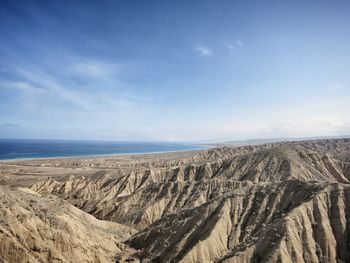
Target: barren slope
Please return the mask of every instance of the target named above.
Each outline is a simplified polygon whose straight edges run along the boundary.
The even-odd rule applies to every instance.
[[[11,190],[1,187],[0,190],[0,253],[2,262],[112,262],[115,254],[127,248],[121,242],[136,232],[133,229],[111,222],[97,220],[92,216],[78,209],[66,202],[54,196],[47,196],[43,197],[31,192],[31,189]]]
[[[350,258],[348,241],[349,237],[348,231],[350,211],[350,187],[338,184],[330,185],[315,185],[298,181],[289,181],[278,184],[270,184],[251,187],[247,189],[234,191],[204,204],[196,208],[165,216],[131,238],[128,242],[131,246],[141,250],[137,256],[145,261],[164,262],[316,262],[349,262]]]
[[[108,220],[129,225],[139,229],[142,229],[168,213],[175,212],[198,206],[231,190],[249,185],[267,182],[273,183],[296,179],[303,181],[332,182],[348,183],[350,163],[340,161],[328,156],[313,152],[303,151],[292,146],[288,147],[283,145],[271,148],[259,150],[251,154],[245,154],[229,159],[221,159],[201,164],[194,164],[164,168],[149,169],[133,172],[115,179],[105,175],[93,178],[81,177],[74,177],[62,182],[57,181],[52,178],[33,185],[32,189],[40,193],[53,194],[59,195],[81,209],[94,215],[101,219]]]
[[[124,243],[125,249],[120,250],[120,240],[114,253],[118,262],[137,260],[144,262],[350,262],[349,208],[350,188],[350,139],[271,143],[262,145],[234,147],[225,147],[185,153],[91,158],[79,158],[25,161],[7,161],[0,164],[0,182],[15,187],[19,185],[30,186],[31,190],[43,195],[40,200],[55,195],[82,210],[100,219],[118,223],[119,229],[138,229]],[[94,246],[98,251],[105,249],[102,242]],[[24,182],[17,178],[25,178]]]

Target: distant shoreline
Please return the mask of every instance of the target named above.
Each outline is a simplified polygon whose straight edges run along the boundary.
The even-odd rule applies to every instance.
[[[215,148],[215,146],[209,145],[191,145],[194,146],[187,149],[169,150],[160,151],[130,152],[120,153],[92,154],[81,154],[62,156],[42,157],[40,156],[36,157],[32,157],[24,158],[26,157],[10,158],[1,158],[0,156],[0,162],[17,161],[46,160],[65,159],[69,159],[92,158],[99,158],[110,157],[127,156],[144,155],[161,154],[172,153],[189,152],[205,150],[213,148]]]

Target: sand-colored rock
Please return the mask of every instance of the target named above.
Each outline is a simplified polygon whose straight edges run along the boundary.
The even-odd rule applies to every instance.
[[[121,242],[129,237],[136,231],[116,223],[105,221],[101,221],[71,205],[65,201],[53,196],[41,196],[32,193],[30,189],[12,190],[2,187],[0,189],[0,253],[2,262],[113,262],[115,254],[128,248]]]
[[[22,208],[15,210],[27,214],[26,195],[40,203],[45,202],[61,202],[64,209],[53,210],[53,217],[42,213],[43,206],[36,206],[31,225],[41,229],[44,222],[59,218],[69,228],[73,224],[74,231],[65,232],[53,223],[47,228],[63,232],[61,245],[53,244],[49,236],[39,235],[45,247],[38,251],[33,246],[26,248],[27,257],[46,258],[48,247],[68,262],[75,262],[64,253],[75,256],[65,248],[73,244],[83,252],[89,245],[86,261],[95,262],[113,259],[118,262],[228,262],[350,262],[350,200],[350,139],[322,140],[272,143],[236,147],[228,146],[199,151],[159,154],[85,158],[70,158],[24,161],[0,161],[0,183],[13,188],[22,186],[21,190],[6,190],[10,199]],[[31,244],[31,236],[23,230],[20,234],[25,242]],[[13,256],[13,247],[2,245],[3,252]],[[1,223],[2,230],[11,233],[13,226]],[[19,221],[18,226],[29,228],[27,221]],[[82,236],[86,229],[90,229],[90,236]],[[102,227],[90,227],[102,224]],[[3,206],[0,211],[7,211]],[[6,238],[6,244],[11,244]]]

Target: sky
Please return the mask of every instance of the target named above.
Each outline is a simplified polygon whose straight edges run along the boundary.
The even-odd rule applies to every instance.
[[[175,1],[133,0],[98,1],[0,1],[0,138],[75,139],[169,141],[217,141],[268,138],[350,135],[350,1],[294,0],[289,1],[179,0]]]

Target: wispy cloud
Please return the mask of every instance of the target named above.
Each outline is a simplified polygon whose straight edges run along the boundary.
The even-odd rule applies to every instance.
[[[89,104],[84,97],[86,96],[75,89],[71,89],[67,87],[62,86],[55,78],[42,71],[38,70],[31,70],[20,68],[16,71],[20,74],[20,76],[26,80],[21,82],[20,87],[34,87],[37,85],[41,85],[46,92],[48,96],[54,96],[57,100],[61,100],[69,103],[78,107],[87,109],[89,108]],[[38,90],[30,88],[30,89],[26,88],[27,91],[35,92]],[[12,84],[18,86],[17,81]]]
[[[200,56],[212,56],[213,54],[212,50],[210,48],[202,46],[196,46],[195,51],[196,49],[196,51],[199,55]]]
[[[132,64],[124,64],[101,59],[80,58],[74,55],[64,56],[52,63],[34,64],[23,61],[9,66],[11,74],[7,74],[5,79],[0,81],[0,93],[8,98],[9,107],[5,108],[5,104],[0,106],[8,111],[1,120],[4,130],[14,126],[3,126],[3,124],[15,121],[23,124],[20,136],[29,136],[29,133],[45,134],[50,137],[67,137],[75,136],[83,138],[89,138],[101,133],[104,137],[113,138],[131,138],[134,132],[135,138],[143,138],[143,133],[150,137],[155,136],[156,131],[147,132],[147,127],[155,127],[159,121],[152,118],[162,118],[164,103],[144,92],[127,81],[129,75],[138,67],[144,66],[136,63]],[[40,128],[33,125],[29,122],[40,123]]]
[[[330,89],[331,90],[336,91],[341,90],[347,87],[345,86],[347,85],[341,84],[336,84],[334,85],[329,87]]]
[[[15,89],[18,90],[25,92],[36,93],[43,93],[47,92],[47,89],[34,85],[31,84],[27,82],[21,81],[8,81],[6,82],[1,82],[0,85],[1,88]]]
[[[1,125],[7,127],[11,127],[15,128],[20,127],[20,125],[16,123],[4,123]]]
[[[123,83],[119,78],[122,68],[120,64],[81,58],[75,58],[70,61],[61,62],[57,68],[58,70],[54,72],[49,71],[42,67],[29,67],[22,65],[14,70],[17,76],[14,80],[0,83],[0,88],[12,89],[16,90],[22,94],[21,99],[32,102],[32,105],[40,101],[51,101],[51,110],[57,103],[57,110],[63,110],[62,105],[68,110],[73,106],[75,110],[79,110],[83,112],[91,112],[112,115],[128,114],[128,112],[133,112],[143,104],[149,102],[149,98],[144,98],[138,94],[136,94],[129,89],[127,84]]]
[[[235,41],[227,43],[226,44],[227,49],[229,50],[230,54],[235,53],[233,52],[240,48],[244,46],[244,44],[243,40],[235,40]]]
[[[121,69],[121,65],[114,63],[109,63],[93,60],[82,59],[78,59],[72,63],[70,68],[70,72],[74,74],[92,77],[105,77],[112,74],[116,75]]]

